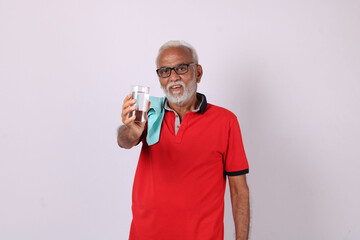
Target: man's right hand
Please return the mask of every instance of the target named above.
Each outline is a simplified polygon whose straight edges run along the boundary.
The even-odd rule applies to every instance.
[[[145,127],[145,122],[135,122],[135,118],[136,118],[135,114],[131,117],[129,119],[129,113],[135,110],[136,108],[136,104],[135,106],[136,100],[137,99],[133,99],[132,100],[131,95],[132,94],[127,95],[123,102],[122,109],[122,115],[121,113],[123,123],[129,130],[140,138],[141,135]]]
[[[136,108],[136,99],[132,99],[130,94],[128,95],[127,95],[123,102],[122,109],[122,121],[124,125],[119,128],[118,135],[118,145],[121,147],[126,148],[130,148],[137,144],[144,130],[146,122],[135,122],[135,120],[136,116],[129,117],[129,113],[135,110]],[[149,105],[150,107],[150,102]]]

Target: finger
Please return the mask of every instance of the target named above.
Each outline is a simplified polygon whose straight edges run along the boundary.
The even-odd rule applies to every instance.
[[[127,118],[128,118],[129,113],[135,110],[136,108],[136,106],[134,105],[130,107],[123,110],[121,115],[124,120]]]
[[[128,105],[127,107],[123,107],[121,115],[124,116],[126,116],[131,112],[136,110],[136,105]]]
[[[122,112],[122,114],[126,114],[136,109],[136,105],[132,104],[133,105],[128,105],[123,107]]]
[[[132,98],[128,99],[127,101],[125,101],[123,105],[132,105],[136,103],[136,99],[133,99]]]
[[[129,100],[131,99],[131,94],[128,94],[125,98],[123,102],[124,103]]]
[[[135,104],[136,100],[131,98],[131,94],[130,94],[124,99],[122,107],[123,110],[134,104]]]
[[[125,126],[130,126],[133,122],[134,124],[134,121],[136,117],[135,115],[131,117],[124,120],[123,122]]]
[[[136,102],[136,100],[135,99],[132,99],[125,101],[122,107],[124,108],[122,109],[125,109],[129,107],[130,106],[134,105]]]

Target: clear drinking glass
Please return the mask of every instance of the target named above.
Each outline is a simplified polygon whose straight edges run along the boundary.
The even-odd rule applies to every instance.
[[[148,87],[141,86],[135,85],[137,86],[132,86],[131,91],[132,99],[136,99],[136,109],[133,111],[129,113],[129,117],[136,116],[135,121],[136,122],[146,122],[147,118],[147,110],[149,99],[149,94],[150,88]]]

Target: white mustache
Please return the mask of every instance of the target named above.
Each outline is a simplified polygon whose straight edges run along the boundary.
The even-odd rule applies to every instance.
[[[185,90],[185,86],[184,82],[180,81],[176,81],[178,82],[171,82],[167,84],[166,89],[169,91],[170,88],[176,85],[181,85]]]

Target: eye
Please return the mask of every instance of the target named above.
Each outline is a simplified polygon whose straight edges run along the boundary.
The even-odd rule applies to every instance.
[[[162,74],[160,75],[168,73],[169,69],[170,68],[166,68],[164,67],[159,69],[159,74]]]
[[[181,72],[185,72],[187,70],[187,66],[185,65],[180,65],[176,68],[177,70],[177,71]]]

